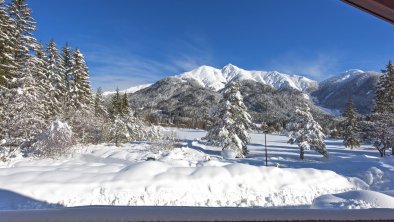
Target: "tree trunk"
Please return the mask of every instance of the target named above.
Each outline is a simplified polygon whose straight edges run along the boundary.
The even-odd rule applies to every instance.
[[[302,147],[300,147],[300,159],[303,160],[304,158],[304,148]]]

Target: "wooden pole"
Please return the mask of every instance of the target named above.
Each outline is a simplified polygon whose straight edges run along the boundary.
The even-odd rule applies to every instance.
[[[265,135],[265,158],[266,166],[268,166],[268,161],[267,146],[267,140],[266,142],[267,139],[266,134],[267,136],[267,131],[264,131]]]

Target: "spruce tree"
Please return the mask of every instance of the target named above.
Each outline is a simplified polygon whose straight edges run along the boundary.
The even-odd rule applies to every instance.
[[[232,150],[238,158],[243,158],[247,153],[247,145],[250,141],[248,131],[251,125],[251,119],[243,102],[243,99],[239,91],[239,85],[235,82],[230,82],[224,90],[222,99],[216,108],[213,115],[214,119],[214,122],[209,129],[206,137],[203,138],[209,142],[209,143],[220,146],[225,150]]]
[[[47,44],[46,50],[47,66],[47,77],[51,83],[51,88],[49,92],[50,96],[50,100],[53,105],[52,113],[55,115],[59,114],[60,108],[65,101],[66,90],[65,86],[64,69],[60,55],[58,50],[56,44],[53,39]]]
[[[38,63],[35,57],[31,56],[28,61],[23,72],[23,78],[20,79],[19,87],[14,100],[13,112],[15,112],[12,121],[12,127],[9,129],[12,140],[10,145],[17,147],[24,147],[29,148],[34,142],[38,134],[42,133],[46,126],[46,116],[45,95],[41,88],[42,86],[37,77],[38,73],[36,67]]]
[[[346,147],[350,147],[351,149],[356,148],[360,146],[358,132],[359,132],[357,120],[357,113],[354,107],[352,97],[349,97],[348,102],[346,106],[346,108],[342,116],[346,119],[342,122],[343,132],[343,142],[345,146]]]
[[[65,84],[66,96],[65,94],[66,100],[65,104],[66,103],[70,108],[75,109],[74,105],[71,101],[72,94],[72,90],[74,87],[74,81],[73,64],[73,60],[71,50],[67,43],[66,44],[62,49],[61,57],[62,59],[62,64],[64,68],[64,73],[63,75]]]
[[[48,122],[47,121],[48,125],[50,121],[50,118],[54,116],[56,114],[52,111],[54,111],[57,104],[54,104],[50,97],[51,87],[52,87],[50,79],[48,77],[48,72],[47,67],[48,67],[46,55],[43,49],[43,47],[41,43],[39,43],[35,51],[36,56],[35,57],[35,70],[33,71],[37,84],[38,82],[38,88],[40,96],[41,94],[40,103],[43,105],[45,118]]]
[[[383,113],[385,112],[390,113],[394,113],[394,67],[391,62],[390,60],[386,67],[386,70],[383,70],[384,73],[380,76],[377,86],[376,93],[375,102],[376,104],[374,109],[374,113]]]
[[[76,108],[91,109],[93,106],[93,97],[92,90],[90,85],[89,78],[88,68],[85,61],[84,57],[79,49],[75,49],[73,53],[73,67],[72,72],[74,76],[74,85],[73,94],[72,98],[74,102]]]
[[[26,0],[12,0],[7,6],[7,11],[12,21],[13,26],[12,35],[12,40],[15,42],[12,44],[13,48],[13,57],[15,60],[19,74],[23,70],[29,57],[31,50],[35,49],[36,45],[36,40],[33,36],[32,32],[36,30],[36,23],[32,17],[31,10],[26,3]]]
[[[117,88],[115,94],[112,96],[109,111],[110,114],[113,119],[117,116],[122,114],[122,103],[120,94],[119,89],[120,88]]]
[[[328,158],[328,154],[324,140],[325,135],[322,131],[322,127],[314,119],[307,104],[304,104],[303,107],[296,107],[295,114],[291,118],[287,126],[288,132],[289,130],[290,143],[295,143],[299,146],[300,150],[300,159],[304,159],[304,151],[307,150],[314,149],[321,154],[327,158]]]
[[[0,0],[0,90],[4,89],[4,87],[8,88],[10,85],[10,81],[16,76],[17,66],[14,56],[15,48],[15,42],[16,44],[14,29],[13,21],[8,14],[4,5],[4,1]]]
[[[127,93],[125,92],[122,97],[121,102],[121,111],[122,115],[128,115],[130,113],[130,109],[128,101]]]
[[[146,127],[142,120],[136,116],[134,112],[128,108],[128,110],[124,116],[123,119],[126,124],[129,135],[129,140],[134,141],[139,141],[147,139],[148,136],[146,130],[147,132]]]
[[[96,117],[106,117],[108,114],[104,104],[104,100],[102,88],[100,87],[99,87],[96,92],[94,102],[94,113]]]
[[[109,131],[109,136],[111,141],[114,142],[116,146],[119,146],[119,143],[125,143],[130,141],[130,136],[129,131],[127,125],[124,120],[124,118],[120,115],[115,115],[114,118],[113,123]]]
[[[390,60],[387,66],[386,65],[386,70],[383,70],[384,73],[380,76],[377,86],[375,98],[375,107],[369,121],[364,122],[366,126],[364,127],[368,133],[368,138],[374,141],[374,145],[381,155],[381,156],[385,156],[385,151],[391,148],[392,149],[392,153],[394,156],[394,67]]]

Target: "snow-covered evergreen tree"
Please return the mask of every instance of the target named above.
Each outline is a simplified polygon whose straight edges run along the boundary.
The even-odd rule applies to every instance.
[[[16,76],[16,72],[18,67],[15,60],[14,55],[16,43],[14,29],[15,27],[12,20],[8,14],[4,4],[4,0],[0,0],[0,87],[0,91],[4,87],[8,88],[11,80]]]
[[[128,99],[127,93],[124,93],[121,100],[121,113],[124,115],[128,115],[130,113],[130,109]]]
[[[49,121],[51,116],[52,117],[56,114],[52,112],[55,110],[55,105],[58,105],[52,103],[53,101],[51,100],[49,92],[50,92],[52,87],[49,77],[48,79],[47,60],[46,55],[43,49],[43,47],[41,43],[40,42],[35,50],[36,55],[34,59],[35,61],[34,74],[40,96],[40,103],[44,108],[44,115],[46,120]]]
[[[63,75],[65,84],[66,93],[65,97],[66,97],[65,102],[69,108],[71,110],[75,110],[75,104],[71,102],[72,92],[74,88],[74,82],[73,63],[73,59],[70,47],[69,47],[67,43],[62,49],[61,57],[62,59],[62,64],[64,68],[64,73]]]
[[[7,11],[12,21],[13,26],[12,33],[12,40],[14,41],[13,48],[13,57],[17,66],[19,72],[18,76],[23,69],[27,62],[30,54],[28,53],[32,50],[36,48],[36,40],[33,36],[32,32],[36,30],[36,23],[32,17],[31,10],[26,3],[26,0],[12,0],[7,6]]]
[[[115,94],[113,95],[111,99],[111,103],[109,108],[109,112],[112,119],[113,118],[117,115],[122,115],[122,102],[121,97],[119,91],[119,90],[117,87]]]
[[[130,136],[128,127],[124,120],[124,118],[120,115],[115,115],[114,118],[113,123],[109,131],[109,136],[110,141],[114,142],[116,146],[119,146],[120,143],[125,143],[130,141]]]
[[[106,108],[104,104],[104,100],[102,88],[100,87],[99,87],[96,92],[94,100],[94,113],[96,117],[107,117],[108,115],[107,109]]]
[[[65,85],[64,70],[62,60],[54,40],[50,40],[48,44],[46,49],[47,67],[47,76],[51,83],[51,88],[49,92],[50,96],[50,100],[53,105],[54,110],[51,111],[55,115],[59,114],[61,105],[65,103],[65,95],[67,94]]]
[[[6,71],[3,76],[3,82],[7,81],[1,89],[2,105],[0,117],[2,132],[2,136],[6,141],[4,144],[14,150],[23,144],[26,144],[34,138],[35,132],[41,130],[37,123],[42,121],[41,114],[40,105],[36,106],[39,96],[34,71],[35,63],[34,58],[30,53],[36,46],[36,41],[32,34],[35,29],[35,23],[31,15],[31,11],[26,5],[24,0],[13,0],[7,6],[7,10],[12,26],[7,26],[7,19],[3,27],[13,28],[11,29],[2,28],[3,33],[8,35],[1,38],[7,38],[5,51],[0,54],[8,56],[8,60],[4,60],[6,69],[1,70]],[[15,63],[15,69],[11,68],[11,64],[7,64],[10,59]]]
[[[216,109],[213,114],[214,122],[208,131],[207,135],[204,139],[213,144],[223,147],[223,150],[230,150],[235,152],[237,158],[243,158],[247,153],[247,145],[250,140],[248,133],[251,125],[251,119],[243,102],[243,99],[239,91],[238,83],[232,82],[224,89],[223,98]]]
[[[89,75],[87,66],[84,57],[79,49],[75,49],[73,53],[73,67],[72,71],[74,79],[74,84],[72,92],[72,99],[74,103],[76,108],[91,109],[93,106],[93,96],[92,91],[89,80]]]
[[[17,90],[14,102],[14,110],[15,114],[12,120],[13,124],[13,128],[9,129],[14,141],[12,144],[17,147],[30,147],[38,134],[42,133],[46,126],[46,118],[45,95],[38,77],[40,74],[37,69],[38,62],[35,57],[31,56],[28,61],[28,62],[23,71],[23,78],[19,79],[20,83],[18,83],[19,86]]]
[[[129,140],[134,141],[138,141],[147,139],[150,135],[147,134],[147,128],[141,119],[137,117],[133,111],[129,109],[128,110],[127,114],[125,114],[123,119],[127,126],[127,128],[129,132]]]
[[[346,119],[341,123],[343,131],[342,133],[343,135],[343,142],[345,146],[346,147],[350,147],[351,149],[356,148],[360,146],[359,139],[359,132],[357,118],[357,113],[354,107],[352,97],[349,97],[349,101],[348,102],[345,110],[342,116]]]
[[[394,67],[391,62],[390,60],[386,67],[386,70],[382,70],[385,72],[380,77],[377,85],[375,101],[376,104],[374,109],[374,113],[383,113],[385,112],[390,113],[394,113]]]
[[[290,143],[295,143],[299,146],[300,150],[300,159],[304,159],[304,151],[307,150],[314,149],[318,152],[324,156],[328,158],[328,154],[324,140],[325,135],[323,134],[322,129],[319,123],[315,121],[310,111],[310,107],[305,103],[303,107],[296,107],[295,114],[291,118],[287,126],[288,132],[289,130]]]
[[[363,126],[365,133],[367,139],[373,141],[376,148],[383,157],[385,155],[385,151],[391,148],[392,149],[392,153],[394,156],[394,67],[390,60],[382,76],[380,76],[377,86],[376,92],[375,103],[376,104],[372,115],[370,116],[368,121],[364,121],[364,126]]]

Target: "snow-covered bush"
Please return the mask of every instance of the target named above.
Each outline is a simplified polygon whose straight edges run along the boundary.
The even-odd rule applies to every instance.
[[[178,138],[175,132],[174,131],[164,132],[162,128],[163,127],[152,126],[150,127],[149,127],[147,131],[149,136],[147,141],[151,142],[151,151],[155,153],[164,152],[169,151],[175,148]]]
[[[129,134],[129,140],[132,141],[138,141],[145,140],[150,136],[155,136],[153,135],[149,135],[149,133],[147,133],[147,128],[141,119],[137,117],[133,111],[131,110],[129,110],[127,115],[125,115],[123,119],[126,124]]]
[[[70,126],[66,123],[57,120],[52,122],[49,128],[46,133],[41,136],[35,146],[38,153],[38,155],[46,157],[55,157],[63,155],[67,153],[75,142],[72,130]]]
[[[6,141],[7,140],[4,139],[0,140],[0,161],[1,161],[5,162],[7,159],[7,158],[9,151],[4,145],[6,142]]]
[[[237,153],[233,150],[229,149],[223,149],[221,152],[222,157],[225,159],[233,159],[237,157]]]
[[[124,121],[124,120],[121,116],[117,115],[114,119],[111,127],[109,131],[109,137],[110,141],[115,143],[116,146],[119,146],[120,143],[125,143],[130,141],[130,136],[129,131],[127,125]]]
[[[78,110],[69,114],[68,121],[72,127],[73,131],[75,137],[77,142],[83,144],[87,144],[91,143],[96,144],[107,141],[108,139],[109,129],[111,128],[110,121],[106,118],[101,116],[97,116],[93,113],[88,111]]]

